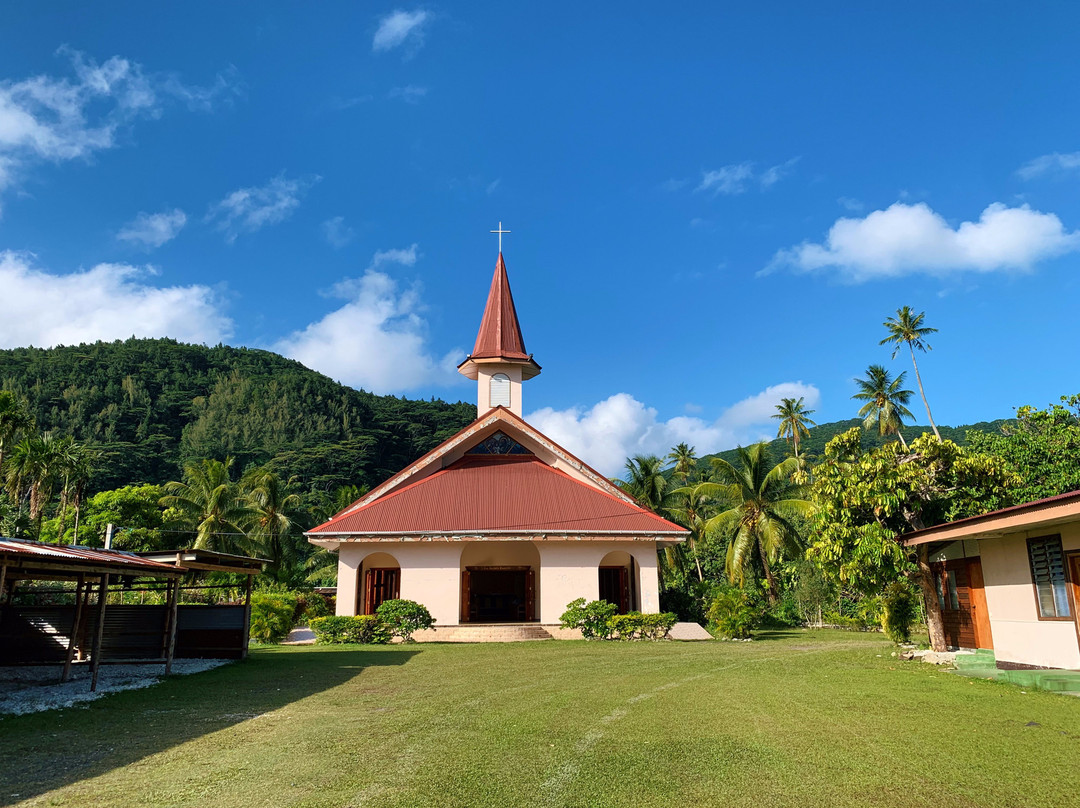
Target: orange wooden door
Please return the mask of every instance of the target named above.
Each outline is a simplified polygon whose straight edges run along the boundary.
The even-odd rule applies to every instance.
[[[992,650],[994,648],[991,627],[986,600],[981,560],[977,559],[968,559],[967,568],[970,597],[970,605],[975,632],[976,644],[977,648]]]
[[[462,598],[461,607],[461,614],[460,618],[461,622],[470,622],[471,591],[469,570],[463,570],[461,578],[461,594]]]
[[[1072,606],[1075,620],[1077,625],[1078,637],[1078,641],[1080,641],[1080,555],[1070,555],[1069,559],[1073,601]]]
[[[529,568],[526,574],[525,621],[533,621],[535,618],[535,570]]]

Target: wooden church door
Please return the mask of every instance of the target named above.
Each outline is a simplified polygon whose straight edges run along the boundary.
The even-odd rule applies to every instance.
[[[365,573],[364,594],[364,609],[363,614],[372,615],[385,600],[398,599],[400,590],[400,570],[396,568],[371,568]]]

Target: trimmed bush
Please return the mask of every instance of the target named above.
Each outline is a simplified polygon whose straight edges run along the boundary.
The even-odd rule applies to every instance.
[[[348,643],[369,644],[384,644],[390,641],[391,634],[388,628],[377,616],[365,615],[361,616],[326,616],[311,620],[309,626],[315,634],[317,644],[344,644]]]
[[[376,614],[392,635],[401,638],[403,642],[411,642],[413,633],[420,630],[431,628],[436,622],[424,605],[410,600],[399,599],[385,600],[376,610]]]
[[[280,643],[293,627],[297,604],[297,597],[294,593],[280,592],[264,592],[251,594],[251,605],[250,637],[259,643]]]
[[[612,632],[611,619],[616,616],[617,606],[607,601],[601,600],[592,601],[587,603],[584,598],[578,598],[567,605],[567,609],[560,618],[560,624],[562,628],[573,629],[579,629],[585,639],[610,639]]]
[[[882,598],[882,609],[881,624],[883,629],[889,638],[898,644],[910,642],[912,625],[916,618],[917,610],[917,602],[910,586],[903,582],[897,581],[887,587]]]
[[[719,591],[715,596],[708,612],[708,619],[721,636],[733,639],[749,639],[762,614],[751,603],[749,598],[744,591],[732,588]]]
[[[678,618],[674,613],[644,614],[635,611],[624,615],[613,615],[609,620],[610,635],[619,640],[655,640],[664,639]]]

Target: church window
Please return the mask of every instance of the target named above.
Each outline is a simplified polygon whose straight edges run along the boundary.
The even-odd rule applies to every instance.
[[[497,406],[510,407],[511,385],[510,379],[506,374],[498,373],[491,377],[490,384],[490,406],[494,407]]]
[[[533,454],[529,450],[502,432],[498,431],[468,450],[467,454],[492,455],[524,455]]]

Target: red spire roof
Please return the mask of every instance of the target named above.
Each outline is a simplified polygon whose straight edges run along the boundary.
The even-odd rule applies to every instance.
[[[471,358],[501,358],[515,360],[526,360],[530,358],[526,351],[510,287],[503,256],[500,251],[486,305]]]

